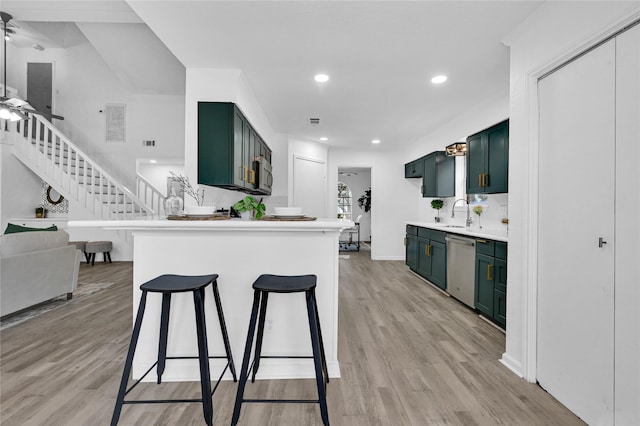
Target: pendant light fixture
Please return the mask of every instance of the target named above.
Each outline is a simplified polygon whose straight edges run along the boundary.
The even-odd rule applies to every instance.
[[[467,152],[467,146],[466,142],[456,142],[450,145],[448,145],[445,149],[447,157],[448,156],[465,156]]]

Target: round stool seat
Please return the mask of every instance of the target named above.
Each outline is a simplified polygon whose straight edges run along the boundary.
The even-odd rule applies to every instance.
[[[153,292],[169,293],[178,292],[184,292],[197,290],[205,287],[217,280],[218,275],[216,274],[197,276],[188,276],[168,274],[159,276],[141,285],[140,289],[144,291]]]
[[[88,253],[99,253],[110,252],[112,248],[112,241],[92,241],[86,243],[85,250]]]
[[[308,291],[316,287],[316,283],[317,279],[315,275],[286,276],[263,274],[253,283],[253,289],[263,291],[281,293],[288,293]]]

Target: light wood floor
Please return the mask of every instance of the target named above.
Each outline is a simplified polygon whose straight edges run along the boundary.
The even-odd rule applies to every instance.
[[[455,300],[445,296],[414,275],[399,261],[371,261],[367,251],[349,254],[351,259],[340,259],[339,359],[342,377],[331,381],[328,387],[329,416],[333,425],[357,426],[382,425],[566,425],[583,424],[580,420],[539,387],[519,379],[498,362],[504,347],[504,335]],[[109,423],[130,335],[132,320],[132,263],[116,262],[110,265],[81,266],[81,281],[116,281],[116,285],[1,332],[0,423],[4,426],[49,425],[105,425]],[[165,404],[159,405],[128,405],[124,407],[120,425],[204,425],[200,404]],[[239,424],[245,425],[322,425],[317,404],[245,404]],[[246,396],[315,398],[314,383],[310,379],[248,383]],[[193,383],[141,384],[137,396],[144,398],[199,397],[199,384]],[[224,381],[214,396],[214,425],[229,425],[237,384]],[[239,361],[243,354],[234,354]]]

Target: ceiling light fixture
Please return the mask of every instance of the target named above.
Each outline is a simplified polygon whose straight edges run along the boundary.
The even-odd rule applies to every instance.
[[[378,139],[374,139],[370,142],[373,144],[379,144],[382,142]]]
[[[320,141],[328,141],[328,138],[326,137],[320,137]]]
[[[314,76],[314,80],[317,82],[323,83],[328,81],[329,80],[329,76],[325,74],[318,74]]]
[[[465,156],[467,152],[467,146],[466,142],[456,142],[450,145],[448,145],[445,149],[447,157],[448,156]]]
[[[435,84],[439,84],[443,83],[447,80],[447,76],[443,75],[437,75],[439,76],[434,76],[431,80],[432,83]]]

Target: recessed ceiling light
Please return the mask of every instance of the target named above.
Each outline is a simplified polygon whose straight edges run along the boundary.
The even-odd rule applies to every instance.
[[[431,81],[434,84],[439,84],[443,83],[447,80],[447,76],[443,75],[439,75],[432,78]]]
[[[373,144],[379,144],[381,141],[378,139],[374,139],[370,142]]]
[[[157,163],[157,160],[155,160],[152,159],[148,161],[153,164]]]
[[[316,74],[314,78],[316,82],[326,82],[329,80],[329,76],[325,74]]]
[[[320,137],[320,140],[323,141],[328,141],[328,138],[326,137]]]

